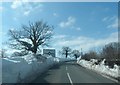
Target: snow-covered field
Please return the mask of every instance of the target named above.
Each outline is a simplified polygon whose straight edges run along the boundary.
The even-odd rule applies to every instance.
[[[86,68],[90,69],[103,74],[116,78],[120,77],[119,69],[120,71],[119,65],[118,67],[115,63],[114,68],[109,68],[109,66],[105,65],[105,59],[101,62],[99,62],[101,63],[97,65],[94,63],[98,61],[94,59],[92,59],[89,61],[88,61],[81,59],[82,60],[78,60],[77,63],[82,66]]]
[[[30,55],[24,56],[21,58],[3,58],[2,61],[2,83],[26,83],[31,81],[37,77],[37,75],[41,75],[39,74],[41,73],[48,69],[53,65],[61,62],[70,60],[71,59],[60,58],[56,58],[49,56],[46,57],[48,58],[42,58],[41,56],[40,60],[38,60],[32,56],[35,56],[31,54]]]

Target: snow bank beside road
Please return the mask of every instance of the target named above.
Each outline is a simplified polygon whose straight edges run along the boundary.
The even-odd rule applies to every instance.
[[[98,61],[94,59],[89,60],[91,61],[81,60],[77,61],[77,63],[84,67],[98,72],[104,74],[111,76],[115,78],[116,78],[120,77],[119,70],[120,70],[119,66],[115,65],[114,64],[114,68],[110,68],[107,66],[106,66],[104,62],[105,62],[105,58],[101,63],[97,65],[94,63]]]
[[[38,61],[31,55],[31,56],[30,58],[30,54],[28,59],[26,55],[24,58],[15,58],[11,59],[5,58],[2,59],[2,82],[5,83],[19,83],[17,82],[22,83],[24,83],[32,81],[34,79],[43,72],[49,68],[53,65],[58,63],[59,62],[66,61],[66,59],[60,58],[55,58],[50,56],[45,59],[47,60],[42,61],[44,62]]]

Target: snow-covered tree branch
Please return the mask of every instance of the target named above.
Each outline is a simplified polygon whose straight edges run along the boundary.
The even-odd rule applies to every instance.
[[[40,46],[49,46],[49,42],[48,42],[51,38],[53,34],[53,26],[51,26],[46,23],[42,21],[38,21],[34,23],[30,23],[30,21],[28,26],[26,25],[22,25],[22,26],[21,30],[9,30],[9,34],[11,38],[9,39],[11,39],[10,42],[11,40],[10,44],[13,48],[21,50],[22,49],[29,51],[30,51],[36,54],[39,47]]]

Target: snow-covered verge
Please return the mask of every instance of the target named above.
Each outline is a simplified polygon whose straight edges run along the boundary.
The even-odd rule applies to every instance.
[[[35,57],[34,59],[33,55],[26,55],[28,56],[24,56],[24,58],[12,58],[14,59],[4,58],[2,60],[2,83],[28,83],[35,79],[35,78],[43,72],[51,67],[51,66],[60,62],[67,61],[71,59],[56,58],[50,56],[45,59],[44,57],[41,62],[41,60],[38,61]]]
[[[119,70],[120,70],[119,65],[118,67],[115,63],[114,68],[109,68],[109,66],[105,65],[105,59],[97,65],[95,63],[98,61],[94,59],[92,59],[89,61],[88,61],[81,59],[82,60],[78,60],[77,63],[82,66],[86,68],[90,69],[103,74],[110,76],[114,78],[116,78],[120,77]]]

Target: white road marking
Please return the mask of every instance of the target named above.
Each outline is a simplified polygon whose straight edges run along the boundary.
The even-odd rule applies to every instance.
[[[67,71],[67,67],[66,65],[66,69]]]
[[[72,85],[73,85],[73,83],[70,76],[68,72],[67,71],[67,75],[69,80],[71,84]]]
[[[101,74],[102,76],[111,80],[117,83],[118,83],[118,80],[111,78],[109,76]]]
[[[94,70],[92,70],[92,71],[97,73],[104,77],[113,81],[117,83],[118,83],[118,80],[117,80],[106,75],[98,72]]]

